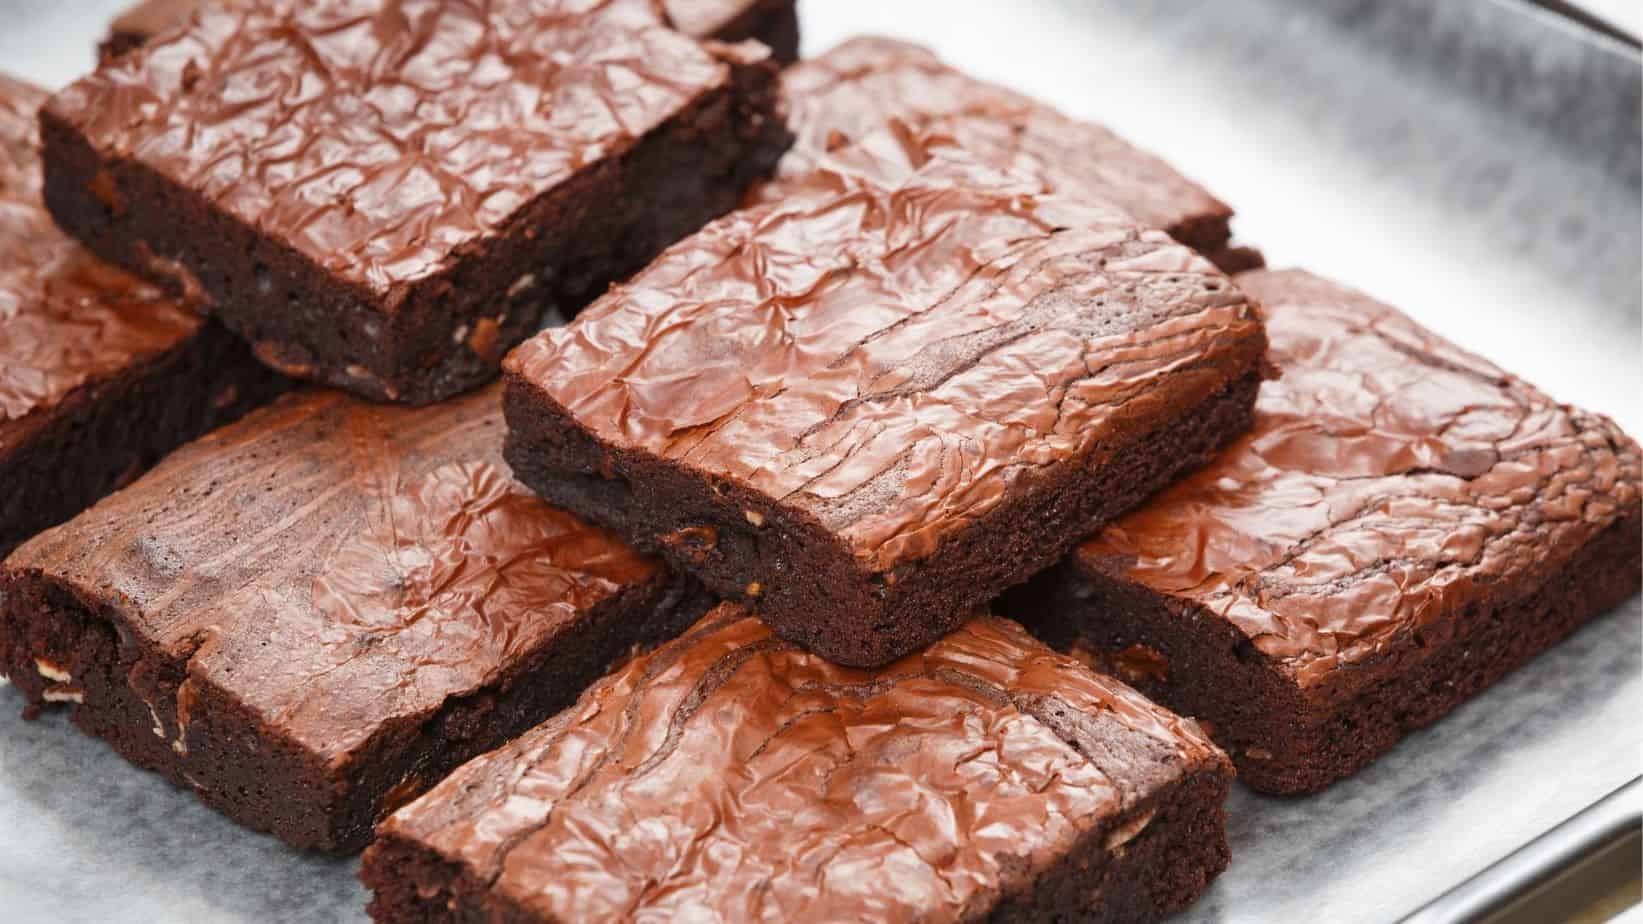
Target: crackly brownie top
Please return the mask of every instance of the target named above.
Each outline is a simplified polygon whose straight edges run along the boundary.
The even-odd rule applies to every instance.
[[[177,724],[161,723],[172,708],[155,708],[157,731],[186,751],[188,710],[196,684],[216,685],[322,759],[338,760],[392,723],[430,715],[442,704],[502,680],[511,664],[584,619],[598,603],[657,574],[657,567],[606,533],[549,506],[513,481],[498,453],[503,429],[496,387],[417,411],[369,404],[331,392],[296,393],[178,451],[131,487],[22,547],[6,564],[17,571],[37,569],[91,602],[112,609],[128,632],[185,664],[188,680],[176,694]]]
[[[834,921],[931,922],[969,919],[1082,843],[1120,853],[1151,816],[1120,817],[1192,772],[1219,772],[1225,760],[1192,721],[1176,718],[1128,688],[1047,649],[1012,622],[983,615],[924,651],[872,672],[843,668],[774,637],[762,623],[729,603],[712,612],[685,636],[625,666],[586,692],[578,705],[503,748],[475,760],[384,823],[382,830],[434,850],[518,905],[552,920]]]
[[[928,556],[949,535],[992,510],[1016,485],[1066,461],[1101,457],[1253,370],[1264,345],[1258,313],[1217,269],[1159,232],[1140,232],[1117,213],[1035,193],[1022,179],[981,166],[941,138],[888,132],[838,158],[811,184],[778,202],[732,214],[666,252],[625,286],[614,289],[565,328],[545,332],[514,351],[506,364],[608,446],[651,453],[713,477],[733,479],[821,521],[865,566],[879,572]]]
[[[681,31],[697,37],[710,38],[756,4],[760,0],[662,0],[662,11],[653,14],[656,22],[670,22]],[[209,3],[255,2],[260,0],[143,0],[119,15],[111,25],[112,31],[146,38],[184,24],[190,14]],[[609,7],[620,1],[633,8],[634,14],[643,15],[642,5],[655,9],[657,0],[612,0],[603,5]]]
[[[923,47],[885,38],[854,38],[816,58],[801,61],[783,73],[783,89],[797,141],[780,166],[779,178],[759,193],[761,198],[777,198],[814,167],[820,154],[859,139],[895,119],[940,129],[956,138],[967,150],[992,162],[1032,170],[1060,192],[1120,206],[1145,227],[1174,229],[1195,221],[1226,221],[1232,210],[1158,158],[1137,149],[1100,125],[1071,119],[1030,98],[971,77],[951,67]]]
[[[1241,274],[1239,284],[1266,309],[1273,356],[1284,376],[1262,389],[1255,429],[1218,460],[1083,545],[1077,554],[1087,567],[1197,602],[1228,620],[1307,687],[1327,679],[1338,665],[1362,661],[1428,625],[1460,617],[1470,603],[1513,594],[1619,518],[1639,513],[1639,448],[1605,418],[1563,405],[1494,366],[1451,345],[1385,304],[1300,271]]]
[[[344,0],[289,4],[265,0],[208,5],[185,27],[106,65],[51,99],[50,113],[76,126],[105,158],[133,160],[202,195],[240,221],[286,244],[339,277],[378,293],[434,275],[488,234],[504,232],[523,207],[588,166],[621,153],[705,92],[728,82],[728,66],[705,47],[654,22],[654,8],[645,0]]]
[[[197,317],[149,285],[90,256],[55,227],[43,204],[36,112],[47,96],[42,90],[0,75],[0,424],[56,404],[76,388],[116,374],[144,358],[164,352],[195,333],[201,324]],[[8,448],[4,429],[0,429],[0,452]]]

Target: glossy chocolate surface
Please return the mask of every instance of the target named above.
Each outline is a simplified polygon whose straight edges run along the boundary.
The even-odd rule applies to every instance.
[[[620,154],[704,93],[727,85],[730,68],[701,44],[655,23],[655,9],[646,0],[525,0],[503,4],[470,0],[339,0],[283,6],[270,0],[245,0],[203,9],[185,30],[167,34],[72,85],[49,102],[54,115],[79,129],[105,160],[134,160],[299,253],[334,275],[380,297],[383,311],[395,312],[404,285],[434,276],[488,236],[506,230],[536,198],[603,160]]]
[[[1215,462],[1085,543],[1076,554],[1083,566],[1198,604],[1232,623],[1304,688],[1327,682],[1342,666],[1359,665],[1423,632],[1434,641],[1474,603],[1509,599],[1548,577],[1580,547],[1621,518],[1639,515],[1642,462],[1637,445],[1605,418],[1571,408],[1422,328],[1397,311],[1354,291],[1299,271],[1242,274],[1237,281],[1266,310],[1273,354],[1283,376],[1262,390],[1255,429]]]
[[[674,248],[560,329],[547,331],[517,349],[504,364],[607,446],[646,452],[709,475],[741,482],[838,534],[863,567],[881,572],[932,553],[945,537],[992,510],[1016,485],[1075,459],[1101,460],[1113,441],[1131,438],[1248,374],[1264,346],[1258,314],[1223,274],[1160,232],[1142,232],[1116,212],[1039,194],[1034,180],[985,168],[941,136],[886,132],[853,149],[784,200],[728,216]]]
[[[949,66],[923,47],[885,38],[866,37],[849,40],[821,56],[798,63],[783,73],[783,85],[797,142],[780,167],[780,178],[765,187],[760,196],[778,199],[790,183],[803,177],[816,165],[819,155],[877,131],[892,119],[940,129],[988,162],[1034,173],[1050,187],[1068,196],[1120,206],[1144,226],[1179,231],[1195,224],[1218,223],[1223,234],[1231,209],[1156,157],[1138,149],[1100,125],[1068,118],[1028,97],[969,76]]]
[[[724,28],[757,4],[761,0],[660,0],[662,12],[655,13],[655,22],[668,22],[681,31],[698,38],[714,38]],[[120,15],[111,24],[111,31],[118,35],[130,36],[139,42],[147,40],[168,29],[182,25],[192,13],[208,3],[251,2],[255,0],[143,0]],[[641,7],[650,6],[653,10],[659,0],[606,0],[605,7],[621,3],[635,8],[636,15],[643,15]]]
[[[20,548],[7,563],[12,570],[38,570],[82,597],[114,609],[130,642],[186,665],[186,679],[174,693],[145,689],[139,671],[130,680],[154,713],[155,730],[186,756],[190,704],[201,687],[225,691],[283,737],[328,762],[339,761],[379,732],[509,677],[524,657],[589,617],[594,605],[657,574],[657,567],[606,533],[550,507],[515,483],[499,456],[502,428],[497,387],[418,411],[375,405],[321,390],[293,394],[178,451],[130,488]]]
[[[121,373],[142,360],[163,354],[197,333],[200,319],[152,286],[94,258],[56,228],[41,201],[41,175],[35,113],[47,96],[42,90],[0,75],[0,426],[0,453],[9,448],[5,423],[53,406],[75,389]]]
[[[383,824],[385,834],[411,839],[462,867],[500,897],[547,920],[841,921],[936,922],[975,918],[1002,893],[1028,886],[1036,873],[1078,848],[1118,851],[1146,822],[1120,826],[1120,819],[1190,773],[1221,772],[1225,760],[1194,723],[1165,712],[1125,686],[1050,651],[1013,623],[983,615],[921,653],[870,673],[841,668],[773,637],[762,623],[728,603],[703,619],[687,636],[629,664],[587,692],[577,706],[500,750],[475,760]]]

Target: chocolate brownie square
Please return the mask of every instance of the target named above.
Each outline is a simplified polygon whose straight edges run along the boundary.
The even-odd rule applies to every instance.
[[[672,637],[707,609],[699,593],[606,533],[544,503],[511,480],[498,454],[503,430],[497,387],[419,411],[366,403],[329,390],[297,392],[177,452],[131,487],[19,548],[0,575],[0,668],[35,706],[71,703],[74,721],[135,763],[163,774],[235,820],[299,846],[340,851],[364,846],[374,822],[464,761],[531,727],[564,706],[634,646]]]
[[[567,327],[543,332],[507,359],[508,459],[522,481],[551,501],[613,527],[725,595],[747,601],[784,637],[849,666],[883,665],[950,632],[964,613],[1059,559],[1079,538],[1202,461],[1246,426],[1263,367],[1265,340],[1258,310],[1214,266],[1160,232],[1140,230],[1119,213],[1060,199],[977,162],[942,138],[899,133],[856,148],[781,201],[730,215],[670,250]]]
[[[47,97],[44,91],[0,74],[0,559],[30,535],[67,519],[143,471],[171,449],[271,398],[282,386],[282,378],[260,366],[236,338],[148,284],[99,261],[55,228],[41,198],[41,172],[35,112]]]
[[[946,131],[973,153],[998,164],[1034,170],[1062,194],[1120,206],[1146,227],[1163,229],[1230,272],[1262,265],[1260,252],[1231,244],[1231,208],[1157,157],[1134,146],[1099,124],[1069,118],[1034,99],[966,75],[946,64],[926,48],[887,38],[860,36],[785,71],[781,85],[797,141],[780,165],[778,179],[755,188],[754,199],[780,198],[793,183],[806,177],[822,154],[876,131],[893,119]]]
[[[1196,725],[1156,707],[1122,684],[1055,654],[1009,621],[980,615],[925,651],[873,672],[842,668],[772,637],[765,624],[726,604],[688,633],[592,686],[575,708],[472,763],[382,823],[361,875],[376,894],[369,910],[378,922],[677,920],[722,921],[1151,922],[1190,903],[1227,863],[1223,803],[1231,777],[1228,762]]]
[[[776,110],[775,71],[764,48],[703,44],[600,0],[525,0],[515,3],[337,0],[300,4],[239,0],[202,8],[186,26],[112,61],[53,97],[41,114],[46,152],[46,199],[58,223],[108,259],[202,295],[225,325],[249,341],[262,361],[291,375],[337,385],[371,398],[426,404],[493,379],[502,355],[554,311],[568,316],[608,284],[645,264],[658,250],[736,204],[747,184],[768,170],[790,140]]]
[[[1639,447],[1606,419],[1565,405],[1424,329],[1389,306],[1302,271],[1243,274],[1238,283],[1267,310],[1273,353],[1284,377],[1262,390],[1254,430],[1210,465],[1091,539],[1009,608],[1058,645],[1076,644],[1176,710],[1203,718],[1237,762],[1241,779],[1263,792],[1298,793],[1317,790],[1362,768],[1409,731],[1431,723],[1514,668],[1639,591],[1643,540]]]
[[[797,59],[799,40],[797,0],[666,0],[663,13],[675,28],[695,37],[733,42],[751,38],[770,46],[777,61],[787,63]],[[111,24],[109,33],[99,47],[100,56],[106,61],[143,44],[167,30],[183,26],[193,12],[209,2],[226,3],[235,0],[143,0],[118,16]],[[606,4],[620,2],[653,5],[653,0],[611,0]]]

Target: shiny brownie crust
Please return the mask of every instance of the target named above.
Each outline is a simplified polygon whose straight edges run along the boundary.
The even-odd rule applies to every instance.
[[[771,637],[768,628],[727,605],[678,639],[626,666],[589,690],[574,709],[460,769],[442,785],[385,821],[363,864],[362,877],[375,894],[370,913],[381,922],[563,922],[602,919],[622,910],[639,919],[786,920],[916,920],[928,922],[1154,921],[1192,902],[1227,863],[1223,806],[1230,778],[1227,765],[1194,724],[1167,714],[1119,683],[1054,654],[1014,625],[982,615],[921,653],[871,673],[842,668]]]
[[[1075,646],[1176,710],[1206,720],[1253,788],[1276,793],[1313,792],[1360,769],[1413,730],[1429,724],[1586,623],[1638,593],[1643,574],[1643,452],[1609,420],[1567,405],[1447,342],[1393,309],[1350,289],[1297,270],[1240,275],[1240,286],[1264,304],[1279,378],[1262,392],[1251,432],[1202,470],[1092,537],[1060,566],[1003,606],[1059,646]]]
[[[784,637],[844,664],[870,668],[944,636],[970,610],[1057,560],[1083,534],[1137,504],[1245,428],[1265,363],[1260,312],[1207,262],[1160,232],[1139,230],[1112,211],[1025,190],[1019,177],[997,173],[939,134],[880,135],[780,201],[730,215],[675,247],[568,327],[545,332],[513,352],[506,363],[507,458],[520,478],[543,497],[614,528],[725,596],[747,602]]]
[[[798,59],[800,33],[796,0],[669,0],[665,7],[669,16],[680,26],[692,25],[691,20],[681,18],[696,9],[707,22],[709,13],[718,14],[711,18],[709,31],[701,32],[687,29],[687,34],[730,42],[755,39],[770,47],[776,61],[786,64]],[[99,46],[99,58],[106,61],[142,45],[167,29],[180,25],[207,0],[143,0],[113,20],[107,36]]]
[[[1643,521],[1635,517],[1611,525],[1545,582],[1521,597],[1479,600],[1455,617],[1462,627],[1447,638],[1422,645],[1414,640],[1383,656],[1383,663],[1400,669],[1338,702],[1320,702],[1302,695],[1288,678],[1262,659],[1246,637],[1200,606],[1119,581],[1070,559],[1038,583],[1054,587],[1035,599],[1016,598],[1003,608],[1028,621],[1036,633],[1057,647],[1073,650],[1183,714],[1200,717],[1235,758],[1240,780],[1257,791],[1290,796],[1315,792],[1357,772],[1393,747],[1405,735],[1431,724],[1594,619],[1639,593]]]
[[[517,381],[509,378],[505,401],[509,423],[506,453],[516,477],[545,499],[610,526],[641,548],[659,554],[724,596],[744,599],[785,636],[844,664],[867,667],[892,660],[952,628],[951,614],[969,611],[1054,563],[1086,524],[1106,521],[1143,502],[1153,491],[1210,460],[1217,448],[1247,428],[1260,377],[1252,372],[1156,429],[1118,447],[1093,471],[1075,463],[1032,493],[1012,497],[987,518],[955,534],[931,557],[899,568],[893,582],[856,564],[829,530],[798,515],[779,516],[771,498],[737,485],[636,453],[610,450],[593,442],[577,424]],[[754,526],[747,511],[764,511],[765,520]]]
[[[557,83],[548,89],[586,107],[590,128],[561,124],[538,112],[534,135],[507,138],[510,127],[472,138],[469,147],[430,142],[444,160],[423,165],[424,150],[398,136],[403,125],[384,115],[382,144],[353,133],[343,154],[319,155],[312,175],[286,176],[285,150],[264,152],[260,120],[271,122],[265,134],[300,132],[316,152],[339,140],[306,124],[249,106],[244,112],[212,102],[238,67],[255,77],[271,67],[237,44],[245,31],[279,42],[283,26],[252,3],[213,9],[183,32],[118,59],[56,96],[40,114],[47,161],[45,198],[58,223],[105,258],[200,297],[226,326],[251,343],[260,360],[289,375],[342,387],[369,398],[425,405],[493,379],[503,353],[553,316],[569,316],[611,283],[641,267],[659,250],[735,205],[748,183],[768,172],[790,141],[777,109],[774,66],[757,46],[701,46],[666,29],[599,20],[545,23],[543,30],[564,29],[573,65],[596,70],[606,58],[630,54],[629,67],[679,68],[677,86],[650,74],[649,91],[626,96],[621,120]],[[346,112],[350,95],[382,90],[385,99],[403,102],[369,76],[330,90],[341,103],[307,100],[308,120],[327,125],[326,105]],[[357,154],[363,177],[325,203],[316,201],[338,159]],[[224,140],[220,162],[172,142],[177,132]],[[393,164],[405,177],[370,173],[384,143],[398,148]],[[507,108],[504,90],[478,86],[470,95],[484,105]],[[517,166],[502,150],[515,148],[554,166]],[[223,175],[245,159],[268,174]],[[390,55],[401,44],[388,35],[373,54]],[[277,65],[301,70],[301,56],[287,52]],[[447,66],[433,60],[426,70],[444,76]],[[628,134],[629,119],[645,127],[637,137]],[[518,79],[521,94],[540,90]],[[571,105],[555,96],[552,111]]]
[[[1104,862],[1091,862],[1105,850],[1095,837],[1039,876],[1032,888],[1001,896],[990,911],[953,920],[991,924],[1038,924],[1045,921],[1076,921],[1091,924],[1138,924],[1162,920],[1190,906],[1231,860],[1225,839],[1225,808],[1231,778],[1224,774],[1196,773],[1154,803],[1147,829],[1127,845],[1124,854]],[[380,834],[366,853],[361,875],[373,895],[369,908],[372,919],[383,924],[568,924],[573,920],[542,916],[487,891],[489,885],[472,871],[397,831]]]
[[[67,706],[74,722],[134,763],[162,774],[240,823],[304,848],[349,852],[365,845],[374,822],[466,760],[545,719],[632,651],[673,637],[707,608],[706,595],[605,532],[550,507],[509,478],[497,452],[502,428],[494,387],[420,411],[369,404],[328,390],[295,393],[181,450],[123,492],[19,548],[0,572],[0,670],[26,697],[29,710]]]
[[[1069,118],[1039,101],[973,77],[949,65],[923,46],[889,38],[865,36],[852,39],[784,71],[782,88],[797,141],[778,167],[777,178],[755,187],[751,197],[763,201],[781,197],[794,182],[802,180],[826,153],[850,142],[858,142],[895,120],[946,132],[996,164],[1032,171],[1061,194],[1120,206],[1147,228],[1161,228],[1229,273],[1263,265],[1260,251],[1232,243],[1232,209],[1161,159],[1132,145],[1100,124]]]
[[[232,690],[198,685],[191,699],[187,756],[178,754],[164,736],[156,736],[150,707],[127,679],[141,669],[174,686],[187,676],[188,660],[120,643],[131,632],[120,608],[80,594],[38,572],[24,571],[5,581],[6,601],[0,612],[0,665],[34,710],[72,702],[72,721],[86,733],[103,739],[123,758],[197,794],[204,802],[240,824],[301,848],[338,853],[355,853],[369,842],[373,823],[467,758],[501,743],[573,701],[582,688],[633,647],[657,644],[679,631],[681,610],[706,608],[702,597],[689,598],[658,580],[622,593],[589,613],[589,631],[561,639],[554,648],[514,667],[514,677],[464,698],[454,698],[422,721],[401,723],[345,763],[329,763],[284,738],[282,730],[245,705]],[[36,659],[69,666],[79,701],[68,701],[54,680],[40,672]]]
[[[276,394],[284,386],[280,376],[263,368],[236,338],[151,285],[95,258],[54,226],[43,202],[36,111],[48,97],[44,90],[0,74],[0,301],[0,559],[33,534],[65,520],[147,469],[168,451],[210,429],[230,421]]]

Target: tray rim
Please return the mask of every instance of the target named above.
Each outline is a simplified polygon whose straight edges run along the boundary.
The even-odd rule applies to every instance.
[[[1643,776],[1639,776],[1446,892],[1401,920],[1401,924],[1442,924],[1479,921],[1504,911],[1563,873],[1643,832]]]

